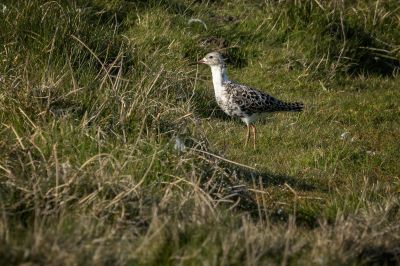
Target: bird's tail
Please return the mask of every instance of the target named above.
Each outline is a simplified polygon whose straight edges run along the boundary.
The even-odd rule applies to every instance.
[[[300,102],[286,103],[285,101],[281,106],[282,109],[280,110],[284,111],[299,112],[303,110],[304,106],[304,104]]]

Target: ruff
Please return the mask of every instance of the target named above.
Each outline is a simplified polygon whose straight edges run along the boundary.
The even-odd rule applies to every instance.
[[[245,142],[245,146],[247,145],[250,135],[250,128],[253,132],[253,139],[254,149],[256,146],[256,128],[253,123],[261,114],[269,112],[286,111],[302,111],[303,107],[303,103],[287,103],[277,99],[256,89],[230,81],[227,75],[226,66],[222,57],[219,53],[213,52],[208,54],[201,60],[198,63],[210,65],[211,69],[213,86],[217,103],[224,112],[230,116],[238,117],[247,125],[247,132]]]

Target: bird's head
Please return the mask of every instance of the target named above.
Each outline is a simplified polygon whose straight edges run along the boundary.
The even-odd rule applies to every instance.
[[[221,54],[217,52],[213,52],[209,53],[202,59],[197,62],[199,64],[206,64],[210,66],[213,66],[224,65],[224,60]]]

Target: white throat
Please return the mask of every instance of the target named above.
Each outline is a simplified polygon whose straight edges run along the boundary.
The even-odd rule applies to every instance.
[[[228,79],[225,66],[223,65],[211,65],[212,78],[215,94],[217,97],[221,96],[224,92],[223,82],[229,81],[228,80]]]

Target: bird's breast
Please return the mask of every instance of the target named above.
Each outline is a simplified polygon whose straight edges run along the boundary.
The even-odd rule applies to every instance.
[[[225,91],[218,94],[216,93],[215,95],[216,101],[219,107],[227,114],[231,116],[237,116],[241,117],[242,116],[242,112],[240,108],[241,107],[237,105],[235,101],[233,101],[232,95],[231,95]]]

